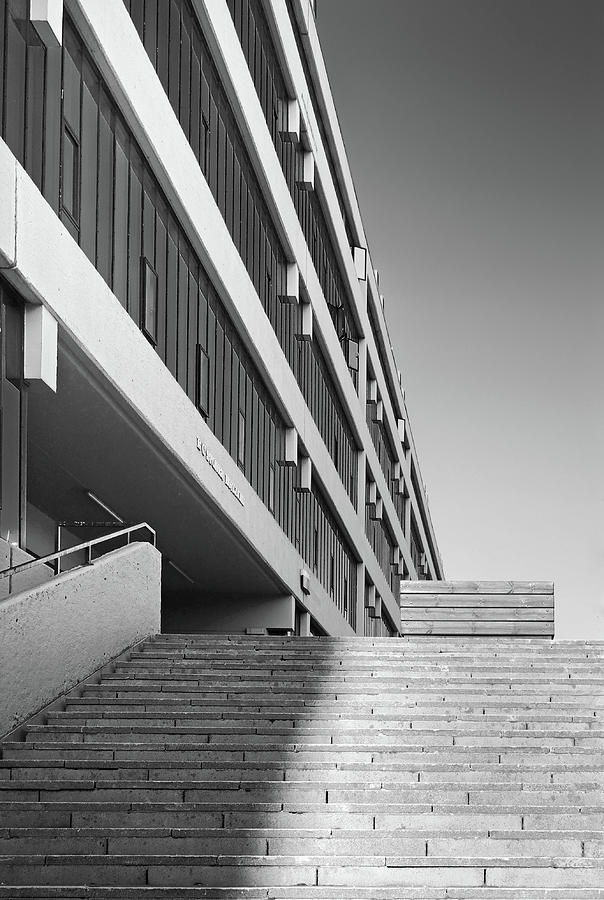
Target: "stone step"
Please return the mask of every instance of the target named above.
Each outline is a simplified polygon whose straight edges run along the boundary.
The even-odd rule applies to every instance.
[[[341,888],[325,886],[308,886],[298,887],[276,886],[270,888],[254,887],[154,887],[150,886],[126,887],[97,886],[91,887],[16,886],[5,888],[0,885],[0,900],[116,900],[138,900],[142,897],[152,900],[230,900],[342,900]],[[518,900],[517,888],[494,887],[419,887],[350,887],[346,889],[346,900]],[[604,900],[604,888],[543,888],[530,886],[522,889],[522,900]]]
[[[351,727],[342,722],[332,722],[330,727],[316,723],[299,723],[288,725],[268,721],[260,725],[243,722],[230,723],[220,720],[211,725],[195,711],[180,712],[173,716],[163,712],[108,711],[100,715],[81,714],[71,710],[47,715],[47,726],[124,727],[174,727],[177,731],[181,726],[197,729],[196,733],[207,742],[219,740],[226,735],[234,742],[242,740],[273,742],[280,740],[290,741],[303,739],[308,742],[333,743],[381,743],[419,741],[423,736],[440,737],[448,743],[452,740],[456,743],[480,736],[487,736],[489,745],[493,738],[517,738],[527,741],[547,739],[549,746],[568,745],[582,746],[587,741],[604,741],[604,731],[601,727],[566,729],[559,723],[545,726],[528,728],[522,723],[495,723],[475,722],[468,724],[435,722],[402,722],[397,726],[382,723],[378,720],[369,727]]]
[[[24,739],[0,744],[0,881],[14,880],[1,897],[175,897],[351,898],[555,898],[596,897],[604,883],[604,690],[604,645],[550,644],[546,641],[332,639],[233,638],[198,636],[152,638],[102,674],[100,683],[83,685],[21,734]]]
[[[502,857],[498,858],[464,857],[386,856],[380,858],[357,856],[322,857],[318,856],[221,856],[119,855],[35,855],[0,858],[0,880],[18,884],[79,884],[91,881],[107,885],[126,884],[130,886],[195,885],[201,882],[207,886],[331,885],[340,887],[379,886],[470,886],[519,887],[526,883],[546,887],[600,887],[604,873],[604,861],[590,858],[542,857]]]
[[[489,650],[482,652],[460,651],[456,652],[418,651],[409,650],[404,653],[395,654],[377,653],[333,652],[328,650],[323,652],[294,650],[282,652],[268,650],[249,653],[238,650],[230,652],[209,652],[202,649],[184,648],[180,649],[153,649],[146,651],[133,651],[128,655],[127,660],[141,660],[149,663],[187,660],[211,665],[215,661],[222,666],[240,668],[243,662],[252,667],[319,668],[332,671],[343,670],[363,672],[368,667],[376,670],[420,667],[468,666],[475,664],[486,669],[501,667],[514,670],[549,666],[553,672],[557,670],[602,661],[604,654],[591,652],[547,654],[528,651],[524,654],[500,652]],[[115,664],[122,664],[125,658]]]
[[[361,697],[345,696],[336,701],[330,698],[300,697],[293,696],[280,700],[271,695],[262,695],[257,702],[252,703],[249,698],[241,699],[236,696],[229,697],[228,709],[274,709],[279,712],[285,709],[294,709],[332,708],[336,710],[359,712],[378,710],[388,714],[402,708],[417,709],[418,705],[425,711],[446,709],[443,698],[422,697],[421,701],[407,692],[394,699],[377,696],[368,700]],[[493,709],[498,712],[514,712],[532,708],[545,712],[549,711],[585,714],[586,709],[592,714],[603,709],[599,697],[570,701],[557,701],[554,708],[551,698],[539,701],[529,694],[510,696],[490,696],[472,697],[469,701],[448,703],[446,708],[453,711]],[[183,698],[207,708],[215,707],[224,708],[225,700],[212,695],[204,698],[197,688],[156,690],[149,686],[144,690],[139,686],[127,686],[120,690],[101,684],[91,684],[82,686],[81,696],[87,699],[98,697],[110,700],[123,694],[127,699],[138,698],[148,701],[157,699],[168,700]]]
[[[119,765],[119,778],[135,780],[140,770],[144,776],[166,780],[173,778],[192,780],[203,779],[248,781],[252,780],[301,781],[308,783],[335,784],[355,784],[362,777],[387,785],[432,784],[462,784],[469,789],[487,784],[505,788],[509,785],[560,787],[585,790],[600,790],[604,784],[602,770],[587,769],[578,773],[573,766],[554,771],[545,767],[530,769],[520,766],[507,767],[499,765],[477,769],[455,764],[434,765],[421,769],[413,767],[362,765],[336,767],[335,763],[329,767],[311,762],[286,765],[280,762],[243,762],[234,764],[223,762],[199,763],[194,752],[175,754],[166,759],[169,751],[142,752],[122,752],[116,760],[75,759],[71,757],[58,763],[48,758],[20,761],[19,777],[27,778],[30,764],[40,769],[36,776],[48,770],[47,765],[59,765],[64,761],[65,768],[46,778],[66,778],[72,773],[77,777],[92,777],[93,772],[111,771],[113,779],[117,777],[115,767]],[[75,774],[81,771],[72,767],[81,765],[82,776]],[[109,771],[99,767],[104,764],[109,764]]]
[[[276,769],[330,772],[335,771],[350,771],[369,775],[373,772],[414,772],[419,780],[429,776],[450,778],[453,771],[458,779],[462,773],[483,773],[489,780],[495,772],[502,776],[532,773],[549,777],[576,775],[579,780],[602,778],[604,759],[589,752],[583,753],[578,759],[560,750],[550,753],[531,753],[525,750],[518,754],[518,759],[508,762],[503,758],[510,755],[491,752],[485,755],[455,747],[448,751],[448,759],[444,763],[441,751],[432,752],[414,748],[397,757],[355,759],[351,761],[341,753],[336,752],[330,759],[318,759],[317,755],[293,751],[286,760],[281,753],[272,758],[257,752],[237,753],[237,760],[217,757],[210,746],[193,743],[161,743],[122,742],[113,746],[106,743],[77,744],[73,742],[46,742],[25,744],[23,753],[56,755],[61,752],[65,759],[88,758],[93,754],[102,759],[143,759],[192,761],[206,769]]]
[[[375,856],[394,855],[439,857],[455,855],[494,858],[505,856],[597,856],[602,844],[602,832],[593,832],[590,840],[575,832],[520,832],[498,833],[487,836],[486,832],[450,834],[445,837],[438,833],[425,832],[419,837],[402,832],[352,832],[319,830],[237,829],[222,829],[50,828],[33,828],[0,829],[0,855],[61,854],[143,854],[194,855],[207,854],[287,856],[292,855],[350,855]]]
[[[559,799],[563,793],[578,792],[589,802],[588,794],[604,799],[604,781],[583,780],[577,785],[551,781],[535,782],[500,775],[497,781],[497,771],[484,774],[484,780],[472,770],[466,773],[449,773],[449,780],[430,778],[429,774],[412,771],[405,773],[376,772],[380,777],[371,781],[359,781],[361,774],[353,770],[345,773],[346,779],[334,777],[311,769],[296,773],[305,776],[297,779],[287,770],[280,767],[273,773],[263,767],[253,770],[241,770],[236,778],[227,776],[234,774],[230,769],[224,773],[219,769],[207,771],[205,767],[177,762],[166,762],[160,755],[156,761],[119,760],[103,761],[86,760],[65,762],[59,761],[17,760],[9,770],[10,778],[2,779],[3,790],[20,788],[25,782],[52,784],[55,790],[67,782],[134,781],[151,787],[157,782],[180,783],[183,787],[193,782],[198,790],[221,790],[227,792],[254,790],[292,792],[305,790],[325,793],[338,791],[379,792],[384,799],[392,791],[401,795],[411,793],[418,798],[431,791],[464,791],[466,801],[470,802],[469,795],[497,791],[507,794],[518,793],[526,799],[536,799],[539,794]]]
[[[494,803],[525,813],[540,806],[563,811],[598,811],[604,808],[604,793],[603,789],[579,790],[561,786],[533,786],[520,789],[470,787],[466,785],[434,785],[417,783],[405,786],[337,785],[326,787],[322,784],[300,782],[226,781],[203,782],[199,780],[165,779],[160,780],[134,779],[124,777],[97,779],[88,778],[70,779],[65,778],[53,779],[46,777],[34,779],[17,779],[2,783],[0,801],[28,800],[33,792],[39,800],[74,801],[130,800],[134,802],[175,802],[236,803],[249,805],[260,802],[274,802],[277,798],[288,806],[301,802],[306,807],[363,805],[378,808],[414,805],[447,805],[482,806]]]
[[[83,718],[102,718],[108,716],[135,719],[157,717],[174,718],[180,716],[201,721],[213,721],[220,727],[241,727],[247,729],[260,719],[265,726],[289,728],[298,727],[324,728],[326,723],[336,725],[340,729],[421,729],[432,730],[459,726],[471,729],[478,727],[506,729],[519,727],[528,730],[564,730],[568,727],[586,726],[581,730],[604,734],[603,718],[591,714],[577,715],[566,720],[560,712],[549,718],[544,714],[531,720],[529,710],[506,714],[490,709],[478,713],[450,712],[443,706],[440,711],[426,712],[419,716],[415,715],[414,708],[403,705],[397,717],[374,706],[372,713],[342,708],[336,715],[319,707],[290,709],[282,708],[273,712],[243,707],[220,709],[213,706],[207,708],[186,697],[166,698],[135,697],[118,699],[109,697],[81,697],[78,704],[70,704],[63,710],[51,711],[46,721],[60,716],[65,723]]]
[[[193,651],[175,652],[138,653],[118,660],[114,667],[132,671],[140,664],[142,672],[148,668],[162,669],[188,667],[216,672],[241,673],[245,671],[262,674],[278,671],[294,674],[315,673],[367,677],[374,673],[381,676],[388,674],[401,675],[424,672],[437,675],[449,671],[455,675],[466,678],[503,675],[513,677],[550,672],[555,678],[576,672],[583,675],[602,678],[597,666],[603,658],[587,654],[576,657],[563,656],[538,659],[530,655],[519,657],[497,655],[490,653],[482,655],[455,655],[439,654],[411,655],[376,659],[375,655],[338,657],[328,654],[321,656],[305,656],[298,654],[236,654],[225,656]]]
[[[453,680],[466,684],[499,681],[511,684],[528,683],[532,675],[540,682],[552,678],[555,683],[563,684],[569,681],[586,681],[596,684],[602,681],[601,673],[593,671],[593,661],[587,659],[584,665],[579,667],[544,666],[538,669],[528,666],[510,666],[505,668],[477,666],[468,672],[469,662],[464,665],[415,666],[409,665],[377,667],[373,665],[364,668],[350,665],[333,667],[310,665],[306,666],[278,664],[218,665],[206,660],[197,660],[184,657],[180,659],[167,658],[163,659],[122,661],[114,667],[114,673],[123,677],[163,676],[167,675],[202,676],[212,680],[229,679],[268,680],[281,677],[287,679],[294,676],[313,681],[321,679],[359,683],[374,681],[385,681],[390,678],[418,680],[423,676],[430,680],[438,680],[450,675]]]

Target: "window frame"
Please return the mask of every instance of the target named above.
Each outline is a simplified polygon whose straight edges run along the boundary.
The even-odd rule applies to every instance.
[[[157,345],[158,327],[158,301],[159,289],[158,276],[157,272],[147,257],[142,255],[141,260],[140,305],[140,329],[145,336],[154,347]],[[147,274],[153,275],[154,283],[153,330],[149,330],[148,311],[148,307],[149,299],[147,293]]]
[[[73,128],[69,124],[63,117],[63,136],[61,150],[61,211],[65,213],[76,228],[80,228],[81,178],[81,146]],[[65,144],[67,138],[73,147],[73,164],[71,168],[72,190],[72,209],[65,204],[65,176],[67,171],[65,157]]]
[[[210,362],[208,354],[202,345],[198,342],[196,352],[195,381],[195,406],[203,417],[207,418],[209,414],[210,398]],[[205,381],[204,378],[204,370],[205,372]]]

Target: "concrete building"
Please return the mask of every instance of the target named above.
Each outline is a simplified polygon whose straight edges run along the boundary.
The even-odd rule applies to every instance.
[[[384,316],[384,303],[364,232],[309,0],[48,0],[0,0],[0,296],[2,307],[2,551],[5,561],[44,555],[135,521],[152,524],[163,556],[163,628],[175,631],[270,629],[300,633],[375,636],[399,633],[399,580],[444,578],[402,390]]]

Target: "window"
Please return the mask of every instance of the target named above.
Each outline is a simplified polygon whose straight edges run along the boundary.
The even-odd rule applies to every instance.
[[[269,469],[269,499],[268,503],[269,509],[274,514],[275,496],[275,468],[271,465]]]
[[[335,585],[335,561],[333,552],[330,557],[329,582],[329,592],[332,597],[334,595]]]
[[[209,359],[207,354],[200,344],[197,345],[196,369],[196,398],[195,403],[202,415],[207,416],[209,412],[210,379],[209,376]]]
[[[243,411],[239,411],[238,426],[237,460],[239,466],[243,468],[245,465],[245,449],[246,427],[246,423],[245,416]],[[270,501],[270,482],[269,484],[269,507],[273,506]]]
[[[209,123],[205,116],[203,116],[202,121],[204,140],[204,146],[202,159],[203,159],[202,165],[204,174],[207,178],[209,173],[210,153],[210,130]]]
[[[142,257],[142,266],[141,289],[142,293],[141,302],[141,329],[150,342],[155,346],[157,342],[157,305],[158,283],[157,274],[146,257]]]
[[[62,207],[77,225],[79,223],[80,189],[80,150],[79,143],[70,128],[65,123],[63,138],[62,200]]]
[[[314,528],[313,547],[313,568],[316,573],[318,571],[319,559],[319,535],[318,528],[316,527]]]

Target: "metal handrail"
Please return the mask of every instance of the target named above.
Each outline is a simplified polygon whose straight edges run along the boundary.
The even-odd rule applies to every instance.
[[[150,543],[156,547],[156,532],[148,523],[144,522],[136,525],[129,526],[107,535],[102,536],[46,556],[24,562],[10,567],[0,572],[0,579],[5,577],[12,578],[15,574],[19,574],[39,566],[55,563],[59,564],[64,557],[85,550],[87,554],[87,564],[92,564],[92,548],[99,544],[111,541],[122,536],[127,536],[126,546],[130,544],[132,534],[138,531],[145,530],[150,533]],[[9,582],[9,594],[12,587]],[[55,575],[61,572],[57,571]]]

